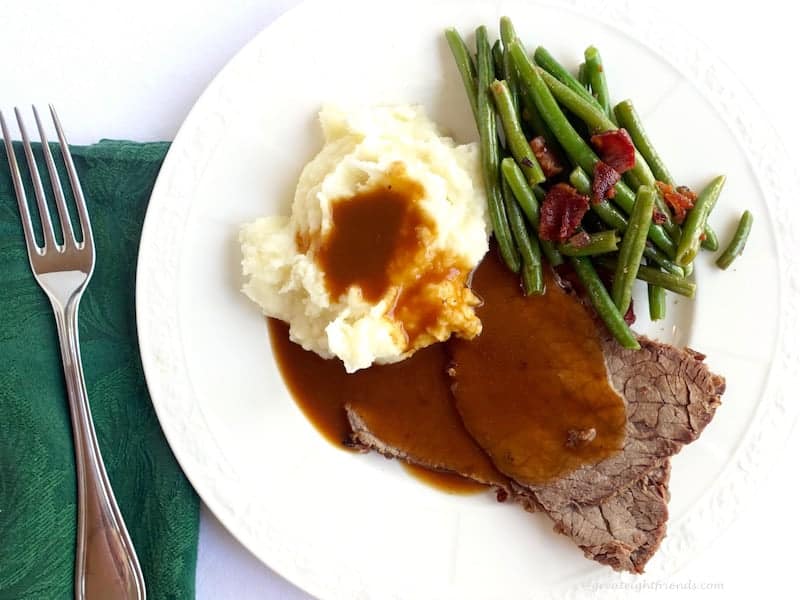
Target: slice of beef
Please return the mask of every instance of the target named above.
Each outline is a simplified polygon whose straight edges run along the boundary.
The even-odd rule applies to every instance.
[[[663,461],[643,477],[597,505],[565,504],[546,513],[554,522],[554,530],[571,538],[584,552],[587,557],[619,570],[641,573],[645,564],[657,549],[666,532],[669,462]],[[346,410],[353,430],[352,439],[354,446],[364,451],[373,450],[383,455],[434,470],[454,473],[494,487],[499,500],[505,499],[509,494],[530,513],[544,510],[532,492],[490,469],[469,467],[449,454],[434,455],[429,452],[421,453],[411,438],[391,444],[370,428],[371,422],[380,429],[381,421],[359,412],[357,408],[348,404]],[[439,419],[442,414],[434,409],[431,413],[431,419]]]
[[[586,465],[555,481],[542,485],[528,486],[546,510],[557,510],[566,503],[595,504],[640,478],[665,458],[675,454],[686,444],[696,439],[711,420],[725,389],[725,379],[710,372],[703,362],[703,356],[689,349],[682,349],[640,337],[641,350],[626,350],[609,337],[601,341],[612,386],[620,392],[625,402],[627,415],[626,440],[622,451],[594,465]]]
[[[374,368],[361,371],[360,385],[348,387],[348,399],[344,406],[352,432],[350,439],[352,447],[359,449],[373,449],[388,457],[398,458],[429,469],[458,474],[475,481],[508,491],[508,482],[467,432],[452,402],[447,373],[449,359],[441,343],[419,351],[405,361],[380,367],[380,373]],[[382,393],[375,393],[378,384],[382,387]]]
[[[642,573],[647,562],[654,554],[665,535],[668,516],[668,484],[670,469],[669,460],[664,460],[649,472],[612,496],[598,504],[583,505],[572,503],[565,504],[555,510],[548,511],[548,515],[555,522],[554,530],[571,538],[583,551],[586,557],[607,565],[616,570]],[[527,509],[537,511],[542,509],[531,491],[512,483],[515,498]]]
[[[374,430],[382,430],[381,421],[372,419],[370,413],[359,410],[357,404],[347,403],[345,408],[352,430],[350,442],[354,448],[366,451],[375,451],[388,458],[393,458],[432,470],[460,475],[465,478],[496,488],[498,499],[506,499],[510,490],[510,482],[493,465],[489,459],[467,434],[454,410],[452,414],[459,429],[463,431],[463,443],[459,442],[457,452],[452,449],[443,451],[441,446],[436,450],[418,445],[412,436],[391,443]],[[440,421],[447,412],[431,410],[431,418]],[[392,436],[391,432],[384,430],[384,435]]]

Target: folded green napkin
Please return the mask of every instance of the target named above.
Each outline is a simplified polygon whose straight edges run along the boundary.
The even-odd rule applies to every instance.
[[[198,499],[177,464],[162,433],[149,398],[139,357],[135,318],[135,271],[140,233],[151,190],[169,144],[163,143],[142,144],[103,140],[97,144],[72,150],[89,208],[96,247],[96,269],[80,307],[80,341],[87,388],[99,442],[110,480],[143,568],[149,599],[193,598],[198,532]],[[4,150],[0,149],[0,600],[72,599],[76,520],[76,488],[71,427],[55,327],[49,302],[32,277],[24,245],[17,207]]]

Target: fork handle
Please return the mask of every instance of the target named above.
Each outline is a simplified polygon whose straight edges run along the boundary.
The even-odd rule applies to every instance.
[[[144,600],[146,596],[144,580],[136,554],[114,496],[101,456],[88,402],[78,340],[78,314],[79,296],[75,296],[63,307],[53,301],[68,395],[74,441],[78,492],[77,541],[75,568],[75,600],[103,600],[113,598],[123,600]]]

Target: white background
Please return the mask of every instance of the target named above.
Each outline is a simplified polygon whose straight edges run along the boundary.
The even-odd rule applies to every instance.
[[[296,4],[297,0],[195,0],[191,2],[170,2],[166,0],[111,1],[73,0],[59,3],[43,0],[4,2],[0,43],[0,109],[52,102],[57,106],[72,143],[91,143],[101,138],[120,138],[144,141],[172,139],[187,111],[212,77],[240,47],[283,12]],[[800,437],[795,429],[781,461],[773,466],[762,489],[757,490],[741,519],[726,531],[689,566],[664,585],[695,583],[694,591],[643,591],[642,598],[742,598],[776,594],[780,597],[798,597],[796,547],[800,526],[793,516],[800,493],[797,459],[800,455]],[[733,67],[774,122],[795,160],[800,160],[796,146],[800,135],[798,54],[797,14],[790,2],[775,0],[754,2],[671,0],[668,8],[676,23],[704,39],[724,62]],[[309,597],[256,561],[204,508],[202,514],[197,576],[198,599],[305,599]],[[722,585],[722,590],[700,591],[702,583]],[[387,11],[402,9],[401,0],[387,7]],[[800,221],[800,207],[794,214],[782,217]]]

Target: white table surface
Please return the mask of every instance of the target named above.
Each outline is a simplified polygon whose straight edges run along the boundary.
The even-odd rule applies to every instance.
[[[58,3],[46,0],[27,0],[23,2],[4,2],[0,46],[0,108],[7,110],[15,105],[56,103],[72,143],[91,143],[101,138],[122,138],[142,141],[171,139],[197,96],[215,74],[241,46],[298,0],[195,0],[185,3],[164,0],[112,1],[74,0]],[[796,426],[782,459],[774,465],[763,486],[754,493],[743,516],[683,571],[662,584],[662,589],[642,591],[642,598],[691,598],[797,597],[795,544],[800,530],[798,520],[791,517],[800,491],[796,457],[800,456],[800,440]],[[736,71],[779,128],[786,147],[796,147],[800,134],[798,59],[797,8],[782,0],[762,0],[758,2],[671,0],[670,8],[684,27],[703,39]],[[307,595],[279,577],[245,550],[204,507],[202,512],[197,573],[197,599],[308,599]],[[800,199],[797,212],[786,217],[800,220]],[[800,152],[792,148],[795,160],[800,160]]]

